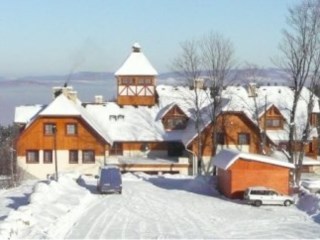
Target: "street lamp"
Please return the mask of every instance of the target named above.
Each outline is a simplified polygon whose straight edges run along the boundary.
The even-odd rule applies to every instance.
[[[55,171],[55,180],[58,181],[58,169],[57,154],[57,130],[56,125],[53,125],[52,129],[54,137],[54,155]]]

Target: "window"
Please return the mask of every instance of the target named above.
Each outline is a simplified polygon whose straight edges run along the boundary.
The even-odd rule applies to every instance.
[[[241,145],[246,145],[250,144],[250,135],[247,133],[239,133],[238,136],[238,144]]]
[[[215,134],[215,139],[217,144],[222,145],[226,144],[225,143],[225,133],[219,132]]]
[[[266,126],[269,127],[280,127],[281,125],[281,121],[278,119],[267,119],[266,122]]]
[[[184,118],[171,118],[167,120],[166,129],[171,129],[173,130],[182,129],[186,128],[187,120]]]
[[[123,153],[122,143],[118,143],[116,141],[110,149],[110,155],[122,155]]]
[[[70,123],[66,124],[66,134],[69,135],[76,135],[77,133],[77,124],[75,123]]]
[[[150,85],[152,83],[151,80],[152,79],[138,79],[137,82],[138,85]]]
[[[78,150],[69,150],[69,163],[72,164],[78,164]]]
[[[52,163],[53,161],[53,157],[52,159],[53,153],[52,155],[52,150],[44,150],[43,153],[43,162],[46,163]]]
[[[126,79],[121,79],[121,84],[128,85],[134,84],[133,83],[133,79],[125,78]]]
[[[138,79],[138,80],[137,84],[141,85],[145,84],[145,80],[143,79]]]
[[[53,135],[55,133],[56,129],[56,124],[52,123],[45,123],[44,126],[44,134],[47,135]]]
[[[26,155],[26,162],[29,163],[39,163],[39,151],[37,150],[27,150]]]
[[[82,162],[85,163],[95,163],[95,154],[93,150],[83,150],[82,153]]]

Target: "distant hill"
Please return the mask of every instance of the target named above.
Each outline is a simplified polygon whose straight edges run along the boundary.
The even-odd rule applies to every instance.
[[[84,72],[78,72],[66,75],[53,75],[31,76],[27,76],[19,78],[13,79],[8,79],[0,76],[0,85],[22,85],[26,84],[35,85],[50,85],[54,84],[58,85],[62,85],[67,82],[70,85],[77,83],[88,83],[86,84],[108,80],[115,79],[113,72],[93,72],[88,71]],[[282,85],[287,85],[288,81],[286,75],[282,70],[274,68],[267,69],[263,69],[259,70],[252,75],[252,70],[246,69],[232,70],[228,80],[228,84],[246,84],[251,81],[256,82],[260,84],[268,84],[273,85],[277,84]],[[187,84],[180,74],[176,72],[168,72],[164,73],[160,73],[158,77],[158,84],[183,85]],[[207,72],[204,72],[202,77],[207,78],[208,74]]]
[[[244,85],[250,82],[254,82],[261,85],[289,85],[288,76],[283,70],[274,68],[270,68],[266,69],[259,69],[253,72],[251,69],[239,69],[231,70],[227,80],[226,80],[225,84],[230,85]],[[167,73],[163,73],[158,76],[158,82],[171,85],[184,85],[188,84],[178,72],[169,72]],[[205,71],[200,78],[208,79],[209,73]]]

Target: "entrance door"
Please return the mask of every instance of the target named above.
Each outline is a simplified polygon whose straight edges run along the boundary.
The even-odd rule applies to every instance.
[[[168,156],[171,157],[178,157],[183,155],[183,152],[185,148],[184,147],[182,143],[180,142],[168,142],[167,146],[168,152]]]

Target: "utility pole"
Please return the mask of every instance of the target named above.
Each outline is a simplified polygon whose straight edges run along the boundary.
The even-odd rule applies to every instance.
[[[16,152],[16,150],[12,147],[10,147],[10,158],[11,162],[10,166],[12,167],[10,167],[11,173],[11,178],[12,186],[16,187],[16,183],[14,173],[14,152]]]
[[[52,131],[53,129],[54,139],[54,158],[55,162],[54,160],[55,166],[55,179],[58,183],[58,168],[57,153],[57,130],[56,125],[54,125]]]

